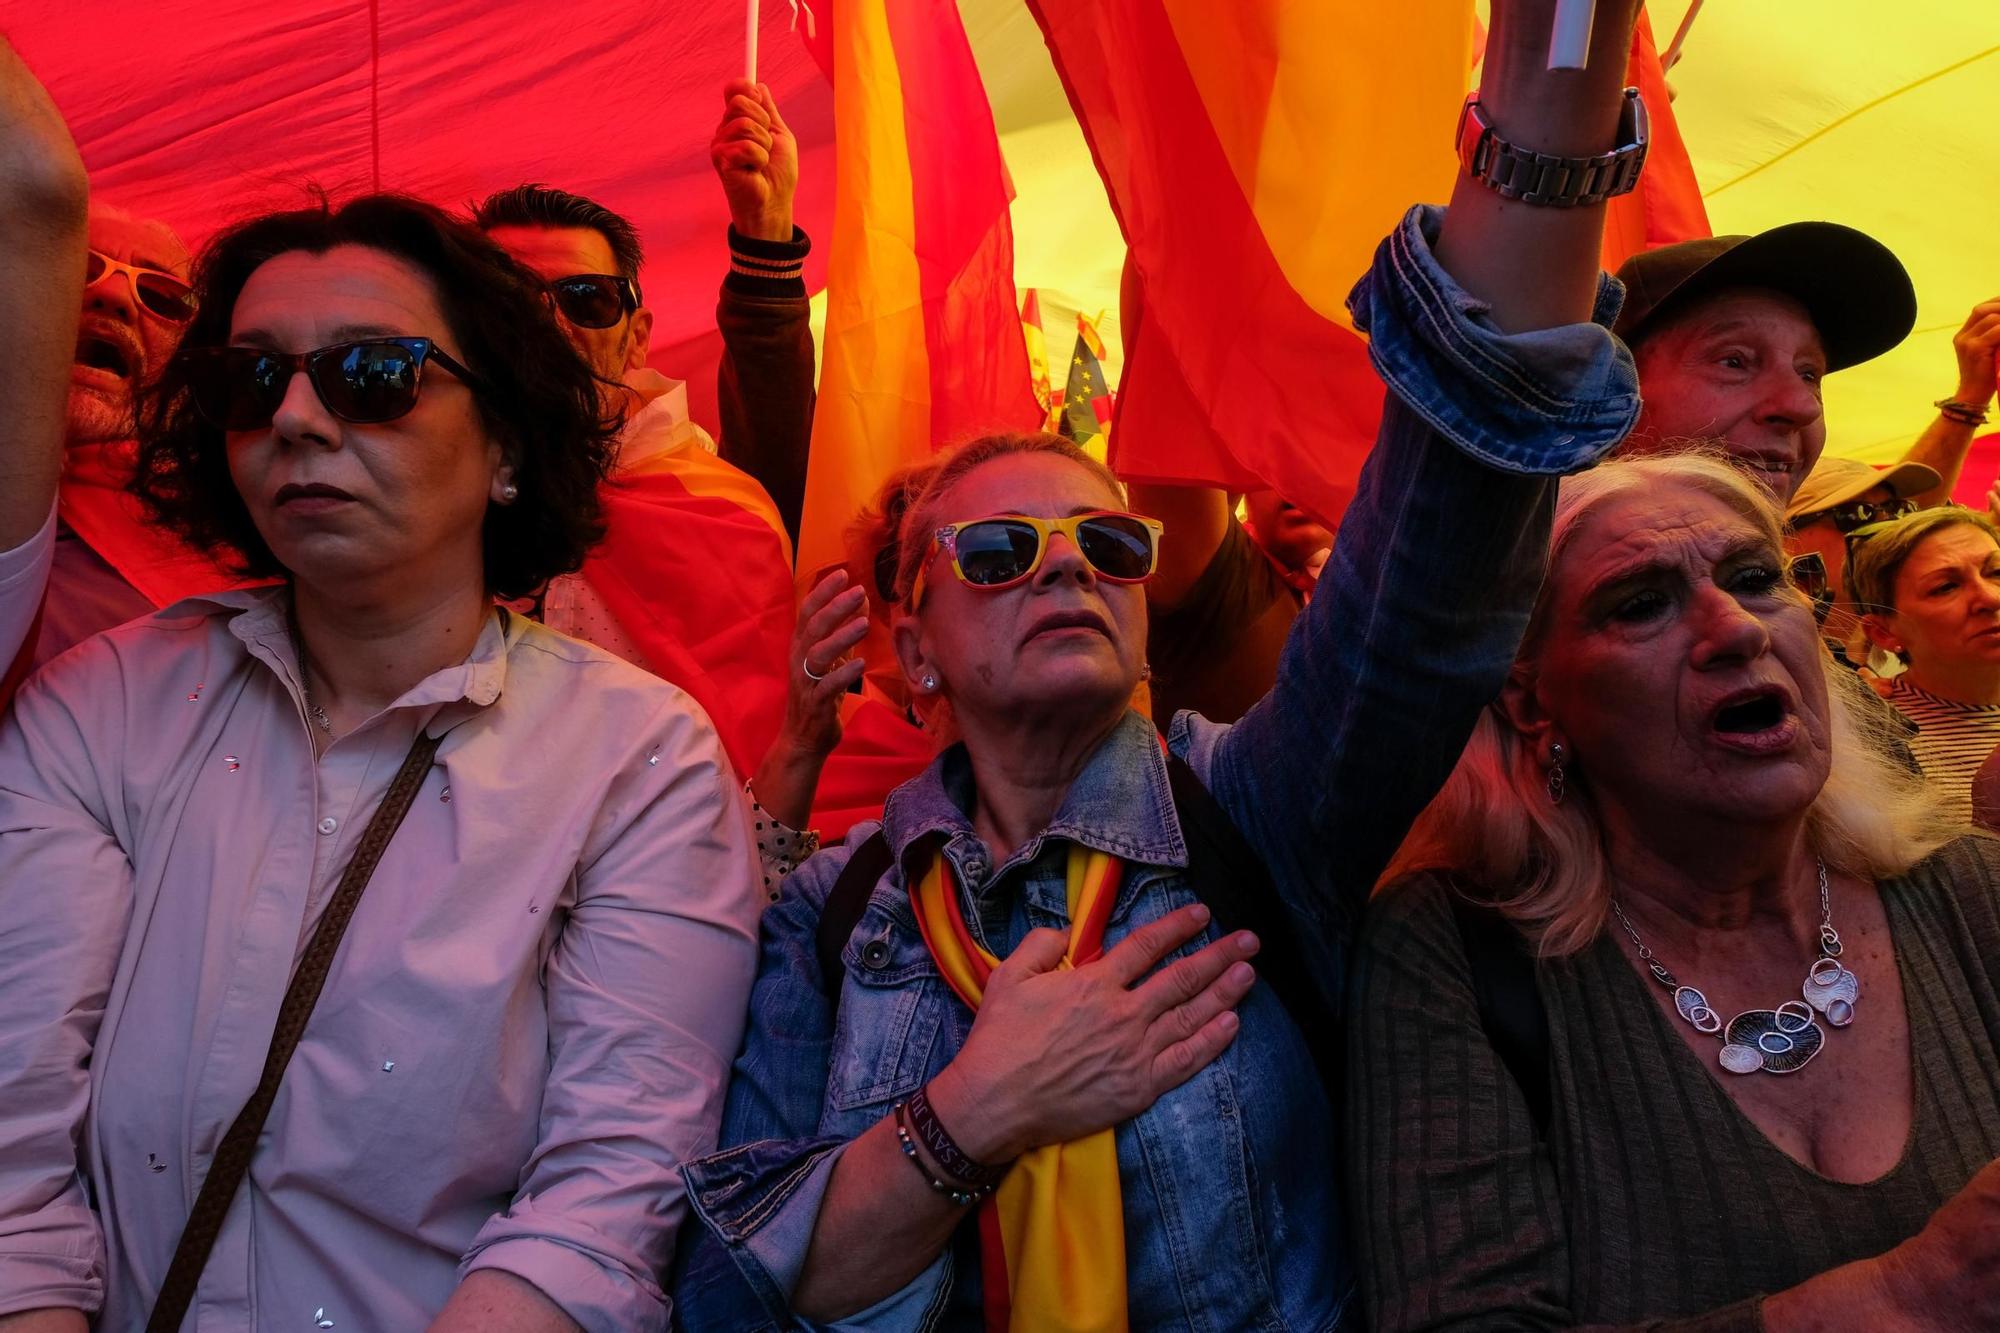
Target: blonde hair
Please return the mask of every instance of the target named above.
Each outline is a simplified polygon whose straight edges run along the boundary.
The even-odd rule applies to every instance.
[[[979,467],[998,458],[1029,454],[1050,454],[1074,462],[1106,484],[1122,505],[1126,488],[1111,469],[1068,439],[1044,432],[1010,432],[975,438],[939,456],[938,460],[908,502],[899,532],[900,557],[896,588],[898,601],[907,605],[918,569],[929,554],[931,533],[938,525],[938,510],[945,496],[957,482]]]
[[[1847,580],[1852,600],[1865,612],[1892,615],[1895,611],[1895,585],[1906,562],[1926,539],[1947,528],[1962,525],[1980,529],[2000,548],[2000,529],[1985,513],[1951,504],[1916,511],[1894,520],[1877,530],[1868,533],[1855,543],[1848,564]]]
[[[1608,911],[1608,870],[1600,825],[1587,782],[1573,779],[1561,805],[1549,800],[1544,772],[1530,741],[1509,722],[1496,702],[1482,713],[1461,759],[1438,796],[1422,814],[1381,880],[1386,885],[1425,871],[1450,872],[1484,895],[1549,958],[1570,955],[1588,946],[1603,929]],[[1809,842],[1830,868],[1875,879],[1898,875],[1964,830],[1944,816],[1925,782],[1892,759],[1892,715],[1866,685],[1822,651],[1830,711],[1831,770],[1806,819]],[[1768,494],[1718,454],[1706,450],[1676,455],[1648,455],[1619,458],[1562,483],[1555,511],[1550,561],[1552,572],[1586,519],[1613,500],[1684,487],[1718,498],[1751,523],[1781,557],[1782,521]],[[1553,578],[1538,597],[1515,667],[1532,675],[1549,628]]]

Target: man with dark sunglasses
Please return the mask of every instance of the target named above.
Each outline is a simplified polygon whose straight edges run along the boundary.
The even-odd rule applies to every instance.
[[[478,225],[517,261],[545,280],[553,313],[603,383],[607,408],[625,415],[614,476],[602,493],[608,534],[578,573],[553,579],[531,611],[549,627],[594,644],[689,690],[711,714],[739,771],[753,772],[776,735],[783,712],[794,610],[790,545],[802,504],[812,405],[813,353],[802,270],[807,241],[791,220],[797,173],[796,146],[763,87],[737,82],[724,90],[725,112],[711,152],[731,207],[730,266],[717,316],[725,340],[720,382],[722,450],[687,417],[686,393],[646,366],[652,321],[640,284],[641,241],[631,223],[592,199],[540,185],[523,185],[484,199],[473,212]],[[786,498],[776,505],[766,486],[776,483]]]

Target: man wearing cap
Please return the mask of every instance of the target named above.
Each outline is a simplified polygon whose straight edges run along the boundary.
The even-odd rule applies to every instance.
[[[1942,484],[1938,471],[1924,464],[1907,460],[1883,469],[1852,459],[1825,456],[1805,479],[1786,507],[1787,551],[1795,559],[1794,576],[1815,598],[1815,611],[1833,639],[1844,639],[1861,613],[1848,595],[1845,576],[1848,537],[1859,529],[1915,511]],[[1816,564],[1810,576],[1800,577],[1800,567]]]
[[[1629,447],[1662,448],[1697,439],[1718,440],[1779,498],[1788,503],[1819,459],[1825,440],[1821,384],[1824,376],[1875,357],[1897,345],[1915,325],[1916,303],[1910,278],[1889,249],[1857,230],[1829,222],[1797,222],[1750,236],[1723,236],[1689,241],[1633,255],[1617,273],[1628,295],[1613,330],[1633,349],[1644,405]]]

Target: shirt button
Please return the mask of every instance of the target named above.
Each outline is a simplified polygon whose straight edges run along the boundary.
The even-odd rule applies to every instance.
[[[319,832],[323,835],[331,835],[338,829],[338,820],[333,817],[329,816],[322,819],[317,826]]]
[[[876,939],[866,943],[861,952],[861,960],[864,966],[872,970],[879,970],[886,966],[890,956],[890,948],[884,940]]]

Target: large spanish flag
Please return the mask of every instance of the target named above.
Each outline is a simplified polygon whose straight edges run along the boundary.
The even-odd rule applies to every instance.
[[[740,777],[750,776],[775,737],[784,713],[794,606],[789,544],[775,506],[755,480],[695,444],[658,453],[617,474],[601,488],[608,533],[587,559],[581,573],[653,673],[689,692],[710,716]]]
[[[1672,111],[1671,98],[1648,13],[1643,8],[1638,18],[1626,81],[1639,88],[1649,110],[1651,145],[1639,189],[1610,203],[1603,247],[1603,267],[1614,271],[1634,253],[1712,234],[1690,155]]]
[[[1345,310],[1345,297],[1378,243],[1412,200],[1444,198],[1455,170],[1451,134],[1468,75],[1473,34],[1471,0],[1300,4],[1277,0],[1030,0],[1104,180],[1144,296],[1143,331],[1129,348],[1111,461],[1133,479],[1243,486],[1262,478],[1311,511],[1333,519],[1344,505],[1379,420],[1382,390]]]
[[[1127,319],[1126,363],[1110,460],[1130,479],[1244,489],[1268,484],[1326,520],[1338,521],[1379,424],[1382,389],[1344,301],[1381,240],[1412,202],[1446,200],[1457,172],[1454,127],[1472,73],[1478,32],[1470,0],[1433,0],[1401,5],[1352,0],[1307,4],[1270,0],[1030,0],[1129,245],[1144,320]],[[1642,27],[1632,64],[1653,113],[1655,146],[1645,188],[1619,209],[1606,257],[1613,265],[1638,248],[1707,233],[1686,152],[1673,125],[1649,29]],[[1663,177],[1675,183],[1663,197],[1652,182]]]
[[[805,10],[808,45],[822,60],[834,85],[836,196],[828,263],[826,324],[798,566],[805,576],[842,558],[841,531],[890,473],[952,443],[992,429],[1032,429],[1043,417],[1033,392],[1013,283],[1013,241],[1008,209],[1012,191],[1001,157],[993,118],[954,0],[814,0]]]

